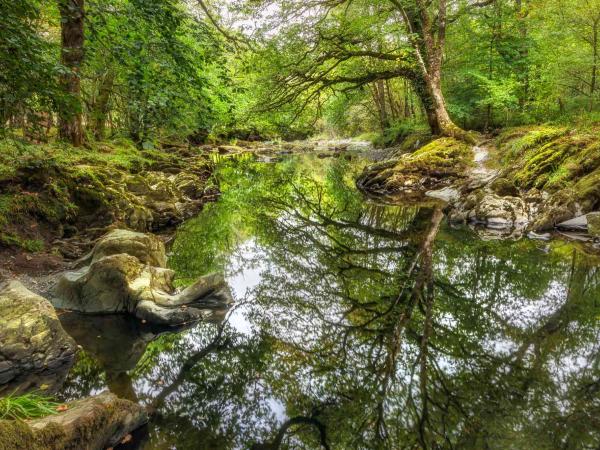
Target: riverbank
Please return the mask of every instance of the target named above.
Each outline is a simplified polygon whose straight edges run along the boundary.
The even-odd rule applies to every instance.
[[[61,274],[67,282],[94,288],[74,289],[83,296],[68,296],[80,304],[97,305],[98,293],[109,292],[108,300],[123,292],[103,283],[122,273],[129,276],[121,286],[132,290],[120,297],[139,301],[120,314],[104,315],[57,312],[60,324],[79,350],[75,360],[54,383],[44,382],[60,403],[74,409],[75,402],[107,389],[117,396],[148,407],[148,430],[119,437],[152,448],[168,445],[192,449],[206,436],[218,448],[236,448],[273,440],[287,419],[313,416],[326,428],[329,441],[351,448],[353,443],[345,439],[360,425],[370,434],[374,429],[364,419],[364,411],[376,411],[377,403],[386,401],[380,390],[380,377],[404,328],[416,331],[417,337],[436,326],[427,354],[442,361],[451,353],[456,367],[476,367],[467,375],[444,372],[462,398],[477,398],[477,405],[465,404],[470,418],[488,391],[477,388],[493,384],[498,362],[504,364],[501,373],[509,373],[509,361],[521,360],[531,342],[542,345],[570,338],[571,324],[595,317],[596,285],[588,285],[598,259],[580,253],[576,246],[560,241],[548,242],[481,239],[467,227],[450,227],[437,208],[366,201],[353,184],[365,165],[368,153],[329,147],[325,151],[308,145],[300,156],[286,158],[281,149],[257,154],[242,147],[211,150],[208,157],[220,160],[213,175],[222,191],[218,202],[204,204],[203,212],[177,228],[168,258],[154,236],[121,231],[109,233],[75,272]],[[189,285],[209,272],[222,273],[236,303],[213,319],[190,323],[184,328],[160,329],[143,313],[148,298],[171,301],[145,282],[176,274],[178,286]],[[397,397],[408,392],[400,382],[418,363],[423,341],[407,331],[406,345],[411,347],[398,361],[400,373],[386,372]],[[513,359],[497,353],[486,343],[511,336],[510,348],[518,349]],[[528,373],[526,358],[519,366],[523,377],[539,379],[539,364]],[[519,399],[546,388],[535,383],[529,383]],[[195,308],[176,301],[176,314],[191,314]],[[84,272],[93,275],[110,269],[111,276],[83,278]],[[288,409],[287,405],[322,405],[317,413],[310,407]],[[209,417],[210,425],[190,421],[188,417]],[[452,329],[439,324],[448,317],[459,325]],[[593,338],[578,328],[572,339]],[[402,427],[395,414],[388,414],[387,422]],[[481,170],[474,157],[465,171]],[[329,391],[314,392],[314,379]],[[563,297],[547,294],[565,292],[570,291],[563,309]],[[310,432],[297,435],[311,445]],[[125,260],[134,270],[117,270]],[[522,376],[511,389],[523,389]],[[435,393],[445,404],[447,392]],[[401,321],[407,306],[414,312]],[[68,409],[48,419],[60,420]],[[548,405],[553,407],[560,399],[549,398]],[[545,305],[530,312],[535,301]],[[428,387],[432,393],[437,383],[434,379]],[[520,411],[511,409],[521,424]],[[561,356],[550,346],[552,358]],[[408,288],[399,290],[398,279]],[[522,317],[532,318],[521,326]],[[374,341],[380,347],[371,353]]]
[[[497,136],[482,137],[474,148],[449,138],[438,139],[413,152],[390,149],[388,159],[369,166],[359,178],[358,185],[363,191],[398,201],[440,198],[448,203],[446,211],[451,222],[457,224],[466,223],[497,231],[500,237],[513,237],[531,233],[538,235],[556,230],[590,231],[589,236],[577,235],[577,239],[599,238],[596,228],[587,227],[587,219],[580,219],[580,224],[573,227],[568,221],[597,211],[600,207],[600,134],[597,128],[579,131],[564,127],[537,126],[508,129]]]

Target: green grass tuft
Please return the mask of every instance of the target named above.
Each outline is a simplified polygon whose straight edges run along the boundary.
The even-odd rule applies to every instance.
[[[18,396],[10,395],[0,399],[0,420],[24,420],[45,417],[50,415],[57,414],[57,408],[60,404],[53,401],[50,397],[44,396],[34,393],[30,393]]]

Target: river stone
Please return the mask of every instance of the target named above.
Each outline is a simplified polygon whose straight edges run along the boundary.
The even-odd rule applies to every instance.
[[[588,232],[595,238],[600,238],[600,212],[592,212],[587,215],[588,228]]]
[[[114,230],[99,241],[96,247],[85,259],[89,265],[61,275],[54,289],[54,305],[60,308],[87,313],[129,313],[149,322],[165,325],[179,325],[212,316],[213,311],[221,311],[234,301],[223,276],[219,274],[206,275],[181,292],[177,291],[174,286],[174,272],[164,267],[166,263],[163,244],[155,236],[121,230]]]
[[[472,221],[486,224],[490,228],[502,229],[507,228],[520,228],[526,226],[528,222],[527,208],[522,199],[515,197],[501,197],[493,193],[486,193],[467,217]]]
[[[139,428],[148,422],[148,416],[144,407],[128,400],[120,399],[110,392],[104,392],[96,396],[90,397],[70,403],[66,411],[39,419],[24,421],[16,421],[0,420],[0,450],[61,450],[65,449],[100,450],[117,445],[126,435]]]
[[[76,348],[76,344],[63,329],[51,304],[45,299],[30,291],[16,280],[0,285],[0,393],[7,391],[22,391],[45,384],[51,386],[60,383],[73,363]]]
[[[458,200],[460,196],[460,192],[457,188],[448,186],[442,189],[438,190],[427,191],[425,195],[431,198],[439,199],[449,203]]]

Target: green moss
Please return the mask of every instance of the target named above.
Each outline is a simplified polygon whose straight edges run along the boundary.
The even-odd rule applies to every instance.
[[[416,151],[408,157],[399,161],[396,170],[408,171],[410,172],[414,171],[428,173],[441,173],[456,174],[466,169],[472,162],[472,148],[461,141],[451,138],[442,138],[433,141]]]
[[[530,127],[506,130],[498,139],[500,146],[498,150],[502,154],[505,165],[503,176],[508,179],[514,180],[517,186],[525,190],[536,188],[550,193],[549,208],[543,222],[544,226],[552,226],[555,222],[572,217],[573,212],[580,208],[585,212],[597,209],[600,205],[600,135],[593,130],[584,132],[551,127]]]
[[[522,156],[526,151],[540,146],[547,142],[567,134],[568,129],[563,127],[541,126],[536,127],[526,127],[512,128],[505,131],[497,138],[497,146],[504,148],[505,158],[505,162],[509,163]]]
[[[473,152],[471,147],[460,140],[452,138],[441,138],[431,142],[412,153],[405,154],[398,158],[390,160],[368,167],[360,178],[361,185],[366,189],[375,189],[379,192],[393,193],[401,191],[412,196],[418,196],[427,190],[438,188],[440,182],[444,183],[463,176],[468,168],[472,163]]]
[[[26,449],[37,450],[41,448],[38,442],[37,443],[32,431],[26,423],[18,421],[14,421],[0,420],[0,450],[5,450]]]

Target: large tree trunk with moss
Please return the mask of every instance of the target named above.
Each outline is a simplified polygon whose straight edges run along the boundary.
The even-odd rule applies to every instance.
[[[431,132],[435,135],[445,136],[462,138],[466,133],[452,121],[447,110],[445,98],[443,94],[439,75],[432,80],[428,73],[425,76],[413,81],[413,86],[422,103]]]
[[[60,81],[67,99],[59,109],[59,133],[61,138],[69,141],[75,146],[81,146],[83,142],[82,112],[81,101],[80,72],[84,54],[84,0],[58,0],[61,19],[61,62],[69,71],[61,76]]]
[[[446,36],[447,14],[447,7],[446,0],[439,0],[437,7],[431,6],[429,2],[418,0],[414,2],[403,2],[399,0],[391,0],[401,13],[410,35],[410,41],[414,49],[418,67],[415,72],[413,83],[415,90],[422,101],[432,133],[436,135],[454,137],[462,139],[468,138],[467,133],[455,124],[451,119],[448,113],[445,99],[442,89],[442,65]]]

